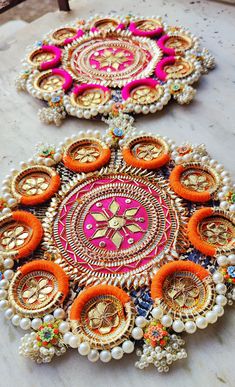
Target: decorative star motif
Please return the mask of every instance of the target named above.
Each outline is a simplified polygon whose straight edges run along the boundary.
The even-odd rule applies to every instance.
[[[40,53],[33,58],[33,61],[38,64],[40,64],[40,63],[52,60],[54,58],[54,54],[52,53],[47,52],[44,52]]]
[[[195,191],[202,192],[208,189],[209,187],[209,183],[204,175],[199,175],[195,173],[196,174],[192,174],[187,177],[182,181],[184,185],[188,187],[190,189]]]
[[[110,50],[103,50],[105,51],[94,59],[99,62],[100,66],[100,68],[108,67],[112,67],[113,69],[118,70],[120,65],[127,61],[128,60],[124,51],[119,51],[115,52]]]
[[[162,150],[153,144],[148,144],[146,145],[142,145],[137,148],[137,155],[138,159],[142,159],[146,161],[150,161],[160,156],[161,151]]]
[[[152,103],[158,99],[158,95],[154,89],[153,88],[145,87],[141,87],[137,89],[137,90],[133,92],[132,97],[136,102],[143,104],[147,104]]]
[[[99,156],[100,155],[96,148],[91,147],[87,147],[85,148],[81,148],[78,150],[77,151],[74,156],[74,159],[77,160],[82,163],[90,163],[95,161]]]
[[[27,303],[32,304],[33,304],[38,301],[44,302],[53,290],[53,287],[49,284],[49,280],[45,278],[42,278],[38,280],[36,279],[31,279],[28,285],[28,289],[24,291],[22,296],[26,299]]]
[[[22,186],[22,190],[23,190],[25,194],[30,195],[36,195],[41,194],[47,190],[49,186],[49,182],[47,181],[45,177],[28,177],[27,179],[26,177]]]
[[[205,228],[202,232],[202,236],[211,244],[216,245],[226,246],[229,243],[231,235],[230,231],[228,226],[224,224],[220,224],[213,222],[208,224],[207,224]]]
[[[129,232],[133,233],[144,232],[144,231],[136,222],[140,219],[136,219],[135,216],[140,208],[130,208],[126,209],[124,213],[120,215],[120,206],[116,200],[114,199],[109,206],[108,211],[104,209],[100,212],[91,212],[92,217],[94,218],[97,223],[97,228],[91,238],[91,239],[95,239],[105,237],[111,240],[118,250],[122,244],[127,237]],[[124,236],[119,232],[123,230]]]
[[[100,92],[90,92],[80,97],[80,99],[83,105],[87,107],[88,106],[98,106],[102,101],[102,94],[101,96]]]
[[[119,323],[119,318],[117,309],[115,305],[112,301],[102,301],[97,304],[90,310],[88,314],[89,324],[91,328],[95,330],[96,329],[102,334],[106,334],[110,332],[112,328],[117,327]]]
[[[29,233],[25,227],[23,226],[15,226],[15,227],[9,230],[5,230],[2,235],[1,245],[8,251],[21,246],[24,244],[29,235]]]
[[[62,78],[57,76],[52,76],[45,78],[41,83],[40,87],[45,90],[49,91],[53,91],[58,89],[62,86],[63,82]]]
[[[168,291],[168,296],[176,303],[181,307],[185,307],[189,308],[193,306],[194,305],[199,294],[199,290],[196,286],[195,283],[193,283],[191,279],[183,278],[175,278],[169,290]]]

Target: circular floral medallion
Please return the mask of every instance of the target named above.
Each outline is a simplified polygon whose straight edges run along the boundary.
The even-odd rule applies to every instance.
[[[71,307],[70,317],[73,332],[83,340],[90,343],[91,347],[97,349],[102,349],[111,348],[123,342],[130,333],[134,326],[135,309],[127,293],[114,286],[100,285],[86,290],[80,294]]]
[[[2,255],[6,257],[11,256],[16,259],[24,257],[30,254],[36,249],[40,242],[42,238],[43,232],[41,224],[39,220],[33,215],[27,212],[23,211],[14,211],[9,215],[5,216],[0,219],[0,251]]]
[[[68,191],[61,193],[57,200],[56,209],[54,203],[52,210],[54,216],[52,220],[53,230],[47,226],[47,241],[48,250],[52,249],[60,255],[58,263],[65,261],[68,269],[73,270],[75,276],[81,283],[102,281],[124,285],[128,287],[134,282],[148,281],[156,262],[162,265],[166,251],[175,250],[181,223],[180,202],[173,208],[172,203],[171,191],[165,186],[165,182],[157,178],[151,182],[130,173],[106,173],[102,172],[84,180],[76,182],[73,187],[69,187]]]
[[[71,143],[70,143],[65,150],[63,160],[64,164],[70,169],[76,172],[90,172],[95,170],[101,167],[106,164],[109,160],[111,155],[110,148],[106,144],[101,141],[97,139],[92,139],[84,138]]]
[[[193,71],[193,64],[188,60],[179,56],[180,57],[175,57],[175,59],[174,64],[170,64],[165,66],[164,69],[167,75],[167,79],[180,79],[186,77],[192,73]]]
[[[133,140],[128,141],[123,147],[123,157],[126,163],[134,167],[146,169],[155,169],[159,168],[168,162],[170,158],[169,153],[169,148],[167,143],[161,138],[149,136],[141,136],[137,137]]]
[[[54,263],[40,260],[23,265],[16,273],[11,283],[9,291],[9,299],[12,307],[22,316],[40,316],[50,312],[50,311],[55,309],[56,305],[61,304],[68,293],[69,287],[68,278],[62,269]]]
[[[180,196],[188,200],[202,202],[209,201],[218,189],[220,184],[220,179],[218,173],[213,169],[207,166],[203,166],[199,163],[186,163],[188,164],[180,165],[176,166],[172,171],[170,177],[170,183],[173,190]]]
[[[227,253],[235,250],[235,221],[234,216],[222,210],[214,208],[203,208],[196,211],[189,221],[189,230],[188,234],[190,239],[192,243],[197,249],[205,254],[214,256],[219,253],[227,252]]]
[[[144,105],[153,103],[157,101],[162,97],[164,93],[164,89],[158,82],[151,79],[143,79],[145,80],[140,80],[134,81],[128,84],[123,88],[122,93],[124,100],[129,99],[129,102],[136,104]]]
[[[89,82],[92,78],[96,83],[110,86],[122,86],[131,80],[137,78],[142,78],[152,73],[157,63],[161,57],[161,52],[157,45],[154,41],[143,41],[137,37],[131,37],[127,34],[122,33],[118,31],[106,31],[105,40],[101,31],[95,36],[85,36],[78,42],[74,42],[71,47],[66,48],[63,63],[65,69],[71,74],[73,78],[80,82]]]
[[[13,178],[12,185],[12,192],[14,197],[21,203],[25,205],[36,205],[44,202],[48,200],[58,191],[60,184],[60,178],[54,169],[44,166],[33,166],[28,168],[27,168],[20,172]]]
[[[185,52],[193,47],[193,42],[191,37],[185,34],[174,34],[174,33],[170,35],[164,35],[159,39],[158,44],[165,54],[174,55],[184,54]]]
[[[198,316],[203,315],[214,306],[216,293],[215,292],[215,288],[210,273],[199,265],[192,262],[187,262],[179,261],[166,264],[161,268],[159,270],[153,279],[151,286],[151,295],[157,305],[161,307],[164,314],[170,314],[175,320],[179,319],[183,322],[196,319]]]

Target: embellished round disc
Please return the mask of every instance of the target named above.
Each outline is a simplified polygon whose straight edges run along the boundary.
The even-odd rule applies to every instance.
[[[37,247],[42,239],[43,233],[42,227],[40,221],[33,215],[27,212],[23,211],[14,211],[9,215],[5,216],[0,219],[0,251],[3,256],[8,256],[16,259],[24,257],[28,255],[34,251]]]
[[[64,154],[63,161],[66,167],[76,172],[90,172],[96,170],[106,164],[109,160],[111,155],[111,151],[107,145],[101,141],[97,139],[91,139],[83,138],[72,143],[68,145],[66,149]]]
[[[91,24],[90,27],[98,30],[106,31],[112,29],[117,28],[121,22],[121,21],[115,18],[95,18]]]
[[[42,73],[39,73],[37,77],[35,79],[34,84],[35,88],[40,90],[41,91],[45,92],[52,93],[61,89],[65,80],[64,80],[63,76],[59,75],[60,74],[55,74],[50,70],[49,70]]]
[[[138,78],[142,78],[152,73],[157,63],[161,57],[161,52],[155,41],[144,41],[137,37],[128,36],[117,31],[107,31],[104,39],[102,31],[95,36],[88,36],[84,35],[78,42],[74,42],[71,47],[66,47],[63,62],[64,68],[71,74],[73,78],[80,82],[84,82],[89,83],[91,79],[96,83],[102,84],[106,86],[121,87],[133,79]]]
[[[79,181],[72,187],[68,187],[68,192],[59,194],[56,209],[53,203],[52,212],[55,218],[51,220],[51,227],[47,227],[46,233],[48,242],[45,244],[54,248],[61,256],[56,262],[65,266],[71,271],[80,284],[88,282],[103,282],[124,285],[128,287],[133,283],[138,284],[147,283],[156,263],[161,265],[164,261],[165,253],[176,247],[181,221],[180,210],[184,212],[179,203],[172,205],[173,198],[162,180],[157,178],[150,182],[141,177],[130,174],[118,173],[110,173],[106,174],[102,173],[88,178],[84,181]]]
[[[108,349],[120,344],[129,336],[134,325],[135,309],[128,294],[122,290],[114,286],[101,285],[99,286],[92,287],[80,293],[79,295],[72,305],[70,315],[70,317],[73,333],[78,335],[84,341],[89,342],[92,348],[101,349]]]
[[[35,205],[40,204],[48,200],[58,191],[60,184],[60,178],[54,169],[44,166],[33,166],[25,169],[19,173],[15,176],[12,182],[12,192],[15,198],[21,203],[25,205]]]
[[[212,196],[219,188],[220,180],[218,173],[213,169],[207,166],[203,166],[199,163],[186,163],[188,164],[180,165],[176,166],[172,171],[170,177],[170,183],[172,188],[177,194],[185,199],[198,202],[204,202],[210,200]]]
[[[74,89],[72,94],[71,101],[73,106],[78,107],[82,109],[93,108],[97,108],[101,105],[103,105],[107,102],[108,102],[111,96],[111,94],[110,90],[106,87],[98,85],[92,84],[86,84],[88,85],[79,86]]]
[[[50,38],[53,42],[55,44],[61,46],[59,45],[64,45],[65,41],[68,39],[74,38],[77,34],[77,29],[73,27],[64,27],[62,28],[56,29],[50,36]]]
[[[227,253],[235,251],[235,221],[234,216],[229,213],[219,209],[207,207],[209,208],[200,209],[194,213],[189,222],[188,230],[189,229],[188,235],[191,242],[197,249],[207,255],[213,256],[219,253]]]
[[[180,79],[186,77],[192,73],[194,69],[193,64],[187,59],[180,57],[176,57],[175,60],[174,64],[170,64],[165,66],[164,69],[167,75],[167,79]]]
[[[184,34],[174,34],[172,35],[165,35],[160,38],[158,42],[159,47],[162,49],[165,54],[175,55],[179,55],[192,48],[193,45],[192,38]]]
[[[23,265],[16,273],[11,283],[9,290],[9,299],[12,307],[22,316],[38,317],[50,312],[62,303],[67,294],[69,289],[68,278],[61,267],[52,262],[40,260]]]
[[[162,96],[164,92],[164,89],[158,82],[151,79],[143,79],[145,80],[140,80],[134,81],[128,84],[124,87],[122,91],[122,95],[125,100],[129,98],[131,103],[143,105],[151,104],[158,101]]]
[[[183,321],[193,320],[209,311],[215,303],[215,297],[216,295],[212,278],[209,272],[199,265],[188,261],[180,261],[168,263],[158,271],[153,280],[151,286],[151,295],[157,305],[161,307],[164,313],[172,315],[176,319],[180,319]]]
[[[169,153],[169,148],[167,143],[162,139],[157,137],[147,136],[141,136],[127,142],[123,147],[122,154],[123,152],[123,157],[126,163],[134,167],[145,169],[155,169],[159,168],[168,162],[170,158]]]
[[[136,36],[153,37],[153,36],[161,34],[163,31],[163,27],[162,23],[160,19],[144,19],[133,22],[131,22],[129,28],[132,33]]]
[[[30,53],[28,57],[28,61],[32,66],[42,69],[40,70],[45,70],[56,66],[60,63],[61,55],[61,51],[59,48],[55,46],[43,45],[42,47],[35,50]]]

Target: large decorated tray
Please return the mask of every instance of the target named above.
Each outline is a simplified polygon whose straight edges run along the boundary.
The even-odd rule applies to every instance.
[[[214,59],[206,49],[200,47],[199,40],[188,30],[182,27],[169,26],[159,17],[136,17],[132,16],[120,17],[106,17],[96,16],[87,21],[79,19],[68,25],[64,25],[50,32],[28,49],[27,55],[23,62],[23,70],[17,79],[16,83],[18,90],[25,90],[34,97],[46,101],[48,107],[39,110],[39,116],[43,122],[59,125],[66,115],[89,119],[93,117],[107,115],[114,107],[127,113],[142,114],[155,113],[161,110],[173,98],[180,104],[190,103],[196,92],[194,86],[200,77],[214,67]]]
[[[200,340],[200,331],[215,323],[224,313],[226,304],[231,305],[235,297],[235,192],[229,175],[222,165],[210,157],[204,145],[183,144],[177,147],[169,138],[136,131],[131,118],[123,113],[114,114],[109,117],[109,129],[103,137],[98,131],[81,132],[67,139],[58,147],[46,145],[41,145],[32,159],[11,172],[3,182],[3,196],[1,200],[0,237],[0,266],[3,274],[0,283],[0,308],[4,313],[6,319],[23,332],[27,331],[20,344],[19,353],[39,363],[46,363],[72,348],[92,362],[101,361],[105,363],[120,359],[135,350],[139,358],[134,365],[141,370],[152,364],[161,372],[167,372],[173,362],[187,357],[185,342],[188,334],[197,334]],[[125,36],[131,36],[139,25],[135,23],[135,28]],[[92,37],[99,36],[99,32],[95,31]],[[71,42],[67,49],[75,47]]]

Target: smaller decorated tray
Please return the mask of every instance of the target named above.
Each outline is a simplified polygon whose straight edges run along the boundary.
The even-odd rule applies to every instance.
[[[17,89],[26,91],[34,97],[46,101],[49,107],[39,110],[39,117],[45,123],[54,123],[59,126],[62,120],[68,115],[80,118],[90,119],[97,116],[105,116],[114,109],[121,110],[125,113],[142,114],[155,113],[162,110],[172,98],[180,104],[189,104],[196,93],[195,85],[201,76],[214,67],[214,57],[204,48],[200,47],[199,40],[187,29],[181,26],[169,26],[158,16],[147,17],[125,16],[97,16],[86,20],[75,20],[71,24],[58,27],[33,44],[23,62],[24,69],[17,78],[16,83]]]

